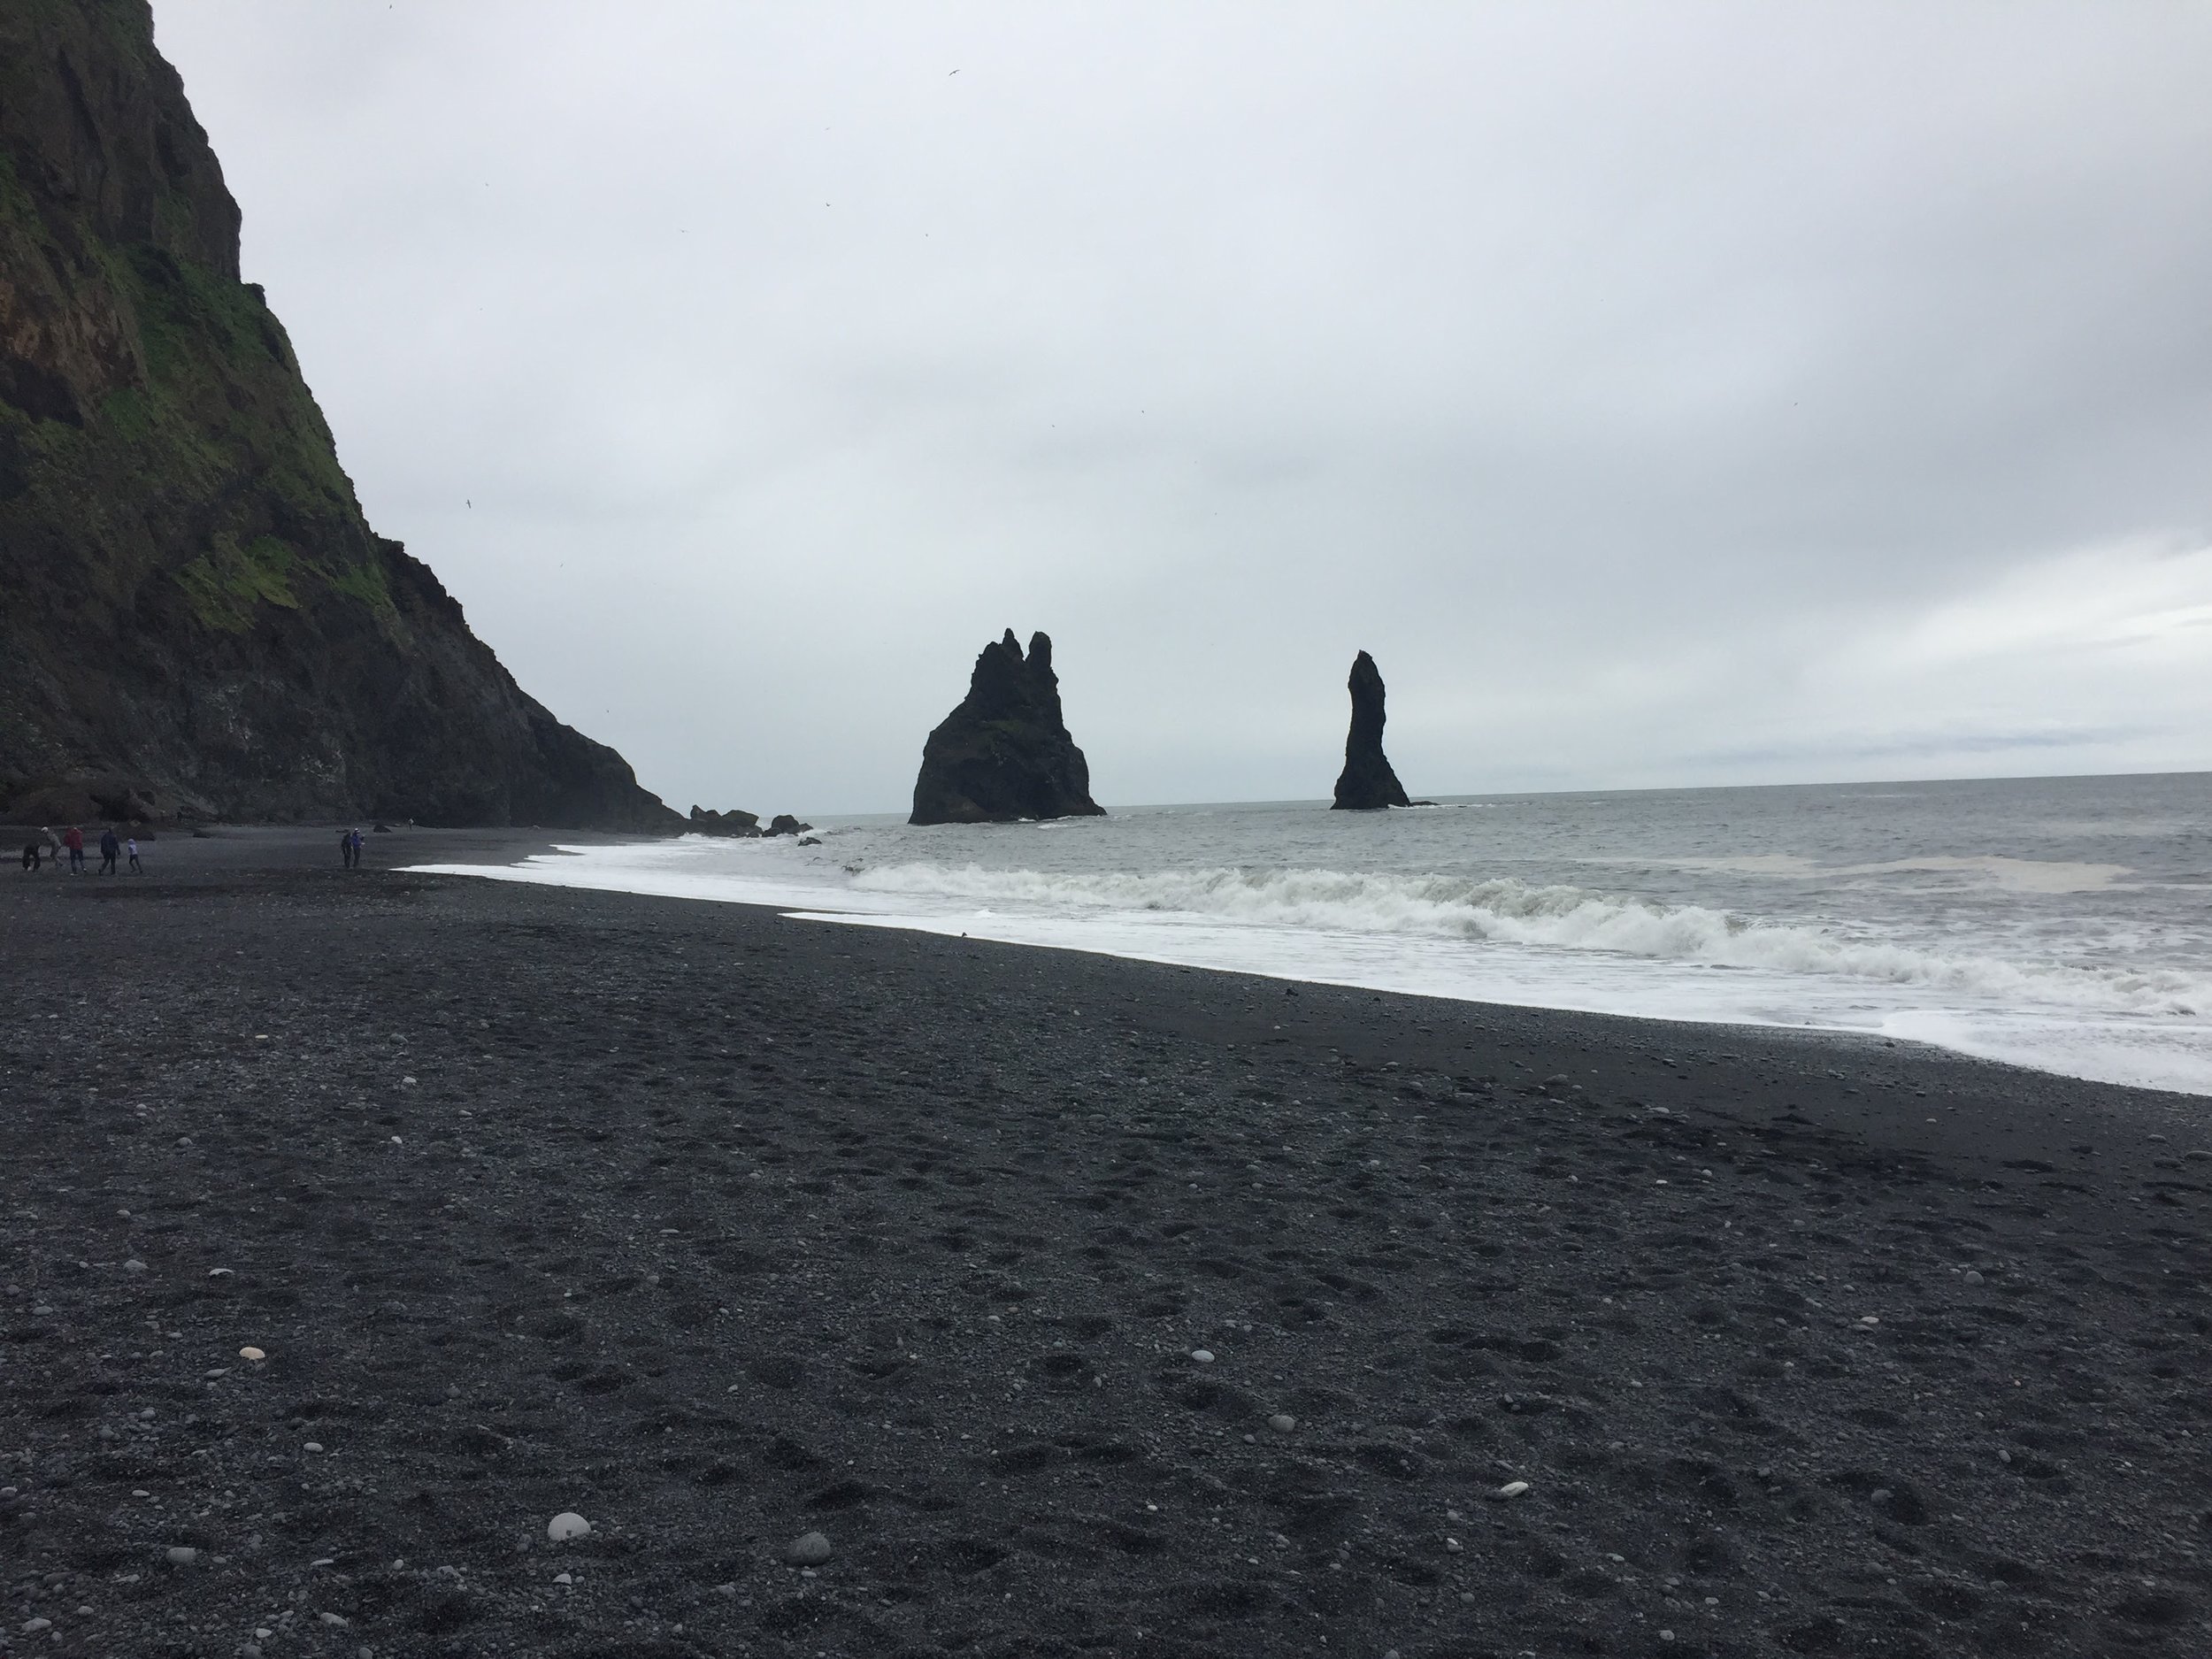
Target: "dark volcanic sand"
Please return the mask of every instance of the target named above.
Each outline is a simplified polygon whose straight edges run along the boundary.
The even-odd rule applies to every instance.
[[[5,1262],[0,1263],[0,1571],[12,1652],[153,1655],[1762,1655],[2212,1653],[2205,1102],[2057,1080],[1911,1048],[1422,1001],[779,918],[748,909],[389,872],[396,859],[511,854],[527,837],[374,836],[368,871],[338,869],[334,830],[155,842],[146,879],[24,876],[0,898]],[[816,1529],[836,1553],[811,1576],[779,1555]],[[596,1530],[557,1548],[545,1523],[572,1508]]]

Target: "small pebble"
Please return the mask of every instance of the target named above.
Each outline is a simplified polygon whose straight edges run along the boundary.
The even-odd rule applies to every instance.
[[[322,1443],[316,1441],[307,1441],[303,1447],[303,1450],[310,1454],[321,1454],[326,1449]]]
[[[147,1271],[147,1264],[142,1260],[135,1258],[129,1258],[123,1264],[123,1268],[126,1272],[138,1273]]]
[[[19,1628],[23,1634],[35,1634],[51,1628],[51,1621],[44,1617],[35,1617],[24,1622]]]
[[[1214,1363],[1215,1356],[1211,1351],[1204,1348],[1200,1348],[1192,1351],[1189,1356],[1194,1362],[1202,1364]]]
[[[572,1511],[565,1511],[555,1516],[548,1524],[547,1535],[549,1540],[557,1543],[567,1541],[588,1535],[592,1529],[588,1521],[580,1514]]]
[[[1970,1285],[1982,1285],[1985,1281],[1985,1277],[1980,1271],[1973,1270],[1968,1270],[1963,1276],[1964,1282]]]
[[[563,1585],[569,1585],[574,1583],[572,1573],[564,1571],[554,1576],[553,1583]]]
[[[208,1277],[211,1279],[229,1276],[233,1276],[234,1271],[225,1267],[219,1267],[209,1270]]]
[[[334,1612],[324,1611],[319,1615],[321,1623],[326,1626],[334,1627],[345,1627],[349,1622],[346,1617]]]
[[[1296,1426],[1296,1419],[1289,1414],[1280,1413],[1269,1417],[1268,1426],[1278,1432],[1291,1432]]]
[[[200,1553],[195,1547],[173,1546],[165,1549],[165,1559],[171,1564],[176,1566],[188,1566],[196,1563]]]
[[[826,1536],[819,1532],[811,1532],[796,1539],[785,1551],[785,1559],[792,1563],[805,1566],[818,1565],[828,1560],[832,1553],[832,1547]]]
[[[250,1363],[261,1363],[266,1359],[265,1352],[258,1347],[246,1346],[239,1349],[239,1357]]]
[[[1490,1494],[1493,1499],[1501,1501],[1516,1499],[1524,1494],[1531,1488],[1529,1483],[1524,1480],[1516,1480],[1505,1484]]]
[[[1878,1316],[1868,1315],[1861,1317],[1859,1324],[1864,1326],[1871,1327],[1877,1325],[1880,1323]]]

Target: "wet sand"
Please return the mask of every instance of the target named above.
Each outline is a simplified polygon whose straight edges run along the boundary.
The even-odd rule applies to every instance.
[[[12,1014],[0,1041],[0,1571],[8,1651],[142,1655],[2177,1655],[2212,1652],[2210,1102],[2049,1078],[1903,1045],[1483,1007],[784,918],[755,909],[396,873],[392,863],[518,856],[527,834],[373,835],[366,870],[339,869],[335,827],[152,842],[144,879],[6,874],[0,946]],[[810,1531],[833,1552],[811,1571],[781,1557]],[[573,1509],[593,1532],[554,1546],[545,1523]]]

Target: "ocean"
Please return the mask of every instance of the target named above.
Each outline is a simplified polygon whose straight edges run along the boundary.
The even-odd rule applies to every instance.
[[[2212,772],[2141,776],[1491,795],[1383,813],[1333,813],[1320,801],[1116,809],[1109,817],[1003,826],[911,827],[887,815],[820,821],[816,843],[703,839],[569,848],[517,866],[423,866],[482,876],[769,905],[820,922],[909,928],[1442,997],[1656,1018],[1880,1033],[2085,1079],[2212,1094]]]

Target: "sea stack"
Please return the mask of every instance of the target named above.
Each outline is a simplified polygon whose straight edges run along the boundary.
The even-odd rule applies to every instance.
[[[909,821],[914,825],[1002,822],[1103,814],[1089,795],[1087,761],[1064,726],[1048,635],[1034,633],[1026,657],[1010,628],[1002,640],[986,647],[977,659],[966,698],[928,735]]]
[[[1335,785],[1333,810],[1375,810],[1411,804],[1383,751],[1382,738],[1385,723],[1385,687],[1374,660],[1363,649],[1356,656],[1348,680],[1352,709],[1344,768]]]

